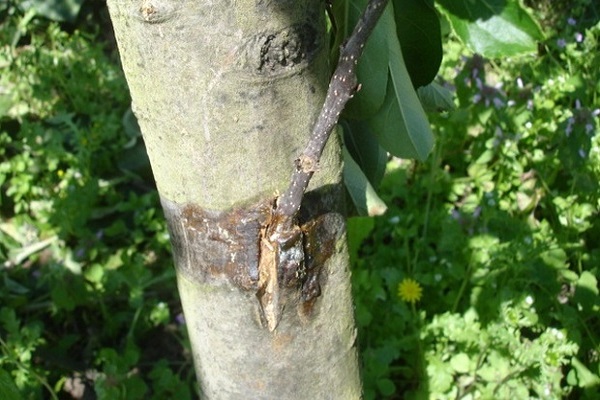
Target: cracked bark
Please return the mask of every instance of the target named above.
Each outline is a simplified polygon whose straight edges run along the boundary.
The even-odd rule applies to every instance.
[[[249,398],[253,399],[360,398],[360,391],[343,216],[339,142],[333,137],[325,148],[294,222],[301,234],[265,242],[277,193],[282,193],[289,184],[289,168],[305,146],[326,94],[328,72],[324,25],[324,4],[321,0],[281,1],[109,0],[109,7],[132,99],[133,108],[142,129],[171,236],[179,286],[203,399]],[[302,253],[302,267],[296,266],[300,249]],[[284,251],[272,252],[273,243]]]

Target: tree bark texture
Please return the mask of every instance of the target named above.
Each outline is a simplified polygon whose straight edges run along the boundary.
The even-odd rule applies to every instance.
[[[202,399],[356,399],[361,397],[345,235],[339,142],[334,138],[328,144],[301,207],[297,223],[299,240],[290,240],[289,248],[274,254],[265,235],[277,195],[287,188],[294,162],[306,144],[326,92],[329,76],[323,0],[108,0],[109,8],[132,100],[132,107],[140,124],[171,235],[180,295],[192,346]],[[302,268],[286,269],[289,257],[301,260]]]

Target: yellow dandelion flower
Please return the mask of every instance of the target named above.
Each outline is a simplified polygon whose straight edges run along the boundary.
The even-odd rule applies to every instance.
[[[405,278],[399,283],[398,288],[398,297],[402,300],[409,303],[414,303],[420,300],[422,296],[422,288],[418,282],[410,278]]]

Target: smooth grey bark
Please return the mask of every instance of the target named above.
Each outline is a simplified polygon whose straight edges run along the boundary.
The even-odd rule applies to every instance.
[[[266,290],[268,246],[263,235],[275,197],[288,186],[294,160],[305,145],[323,101],[329,78],[323,0],[204,0],[109,0],[108,5],[132,99],[132,107],[140,124],[171,235],[180,295],[192,346],[202,399],[356,399],[361,397],[343,216],[339,208],[342,201],[340,148],[336,138],[328,144],[301,209],[299,222],[304,236],[305,269],[277,279],[277,287]],[[275,309],[275,324],[259,298],[267,291],[274,299],[267,303]]]

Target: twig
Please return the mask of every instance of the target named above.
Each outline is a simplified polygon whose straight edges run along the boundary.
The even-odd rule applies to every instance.
[[[370,0],[351,35],[341,47],[338,64],[331,79],[325,101],[320,114],[312,130],[310,139],[307,146],[295,162],[295,166],[290,185],[286,191],[278,198],[274,216],[279,223],[278,231],[290,229],[294,218],[299,210],[304,193],[312,176],[316,170],[325,145],[339,119],[341,113],[347,103],[359,88],[355,71],[358,60],[370,35],[388,3],[388,0]]]
[[[278,198],[272,215],[264,231],[261,231],[261,248],[258,268],[260,273],[259,288],[256,294],[260,304],[261,318],[271,333],[275,330],[282,316],[285,300],[285,287],[289,286],[286,280],[299,281],[304,295],[306,274],[305,245],[304,230],[296,224],[295,218],[300,208],[304,193],[312,176],[316,170],[325,145],[339,119],[340,114],[348,101],[359,88],[355,71],[357,62],[370,35],[389,0],[370,0],[351,36],[341,47],[339,61],[330,83],[324,104],[311,133],[310,139],[307,146],[295,162],[295,167],[289,188]],[[311,291],[319,291],[317,282],[309,285]]]

